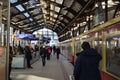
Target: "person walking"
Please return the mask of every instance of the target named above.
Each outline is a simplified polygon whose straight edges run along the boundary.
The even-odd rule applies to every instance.
[[[47,47],[43,46],[40,51],[40,53],[42,60],[42,65],[45,66],[46,65],[46,61],[47,51]]]
[[[13,56],[13,51],[12,46],[9,46],[9,64],[8,75],[8,79],[11,80],[10,76],[12,68],[12,64]]]
[[[61,48],[57,47],[56,52],[57,59],[59,59],[60,49]]]
[[[29,42],[25,47],[25,56],[27,60],[27,66],[28,68],[32,68],[30,62],[32,58],[32,57],[31,53],[32,55],[31,51],[30,44]]]
[[[83,42],[82,46],[81,46],[83,49],[83,51],[82,51],[75,55],[77,55],[76,63],[75,61],[74,69],[73,73],[75,80],[101,80],[101,78],[99,68],[99,63],[102,58],[101,56],[95,49],[91,48],[88,42]]]
[[[53,45],[53,52],[54,56],[56,52],[56,47],[57,46]]]
[[[50,60],[51,50],[49,45],[47,48],[47,60]]]

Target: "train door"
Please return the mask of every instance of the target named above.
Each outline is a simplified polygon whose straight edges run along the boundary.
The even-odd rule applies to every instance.
[[[107,36],[106,39],[106,68],[107,72],[111,73],[119,77],[120,77],[120,34],[112,36]],[[112,33],[111,35],[113,35]]]
[[[76,54],[81,51],[80,48],[81,44],[80,46],[80,41],[79,40],[75,42],[75,54]]]
[[[96,37],[92,37],[85,40],[88,42],[89,42],[90,46],[98,51],[98,52],[102,57],[102,38],[99,38],[98,36]],[[102,68],[102,61],[100,61],[99,66],[100,71]]]
[[[94,42],[94,50],[95,48],[102,57],[102,39],[95,39]],[[100,71],[102,68],[102,61],[100,61],[99,66]]]

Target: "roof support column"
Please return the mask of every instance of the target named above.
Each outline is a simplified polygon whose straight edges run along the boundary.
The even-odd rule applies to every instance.
[[[108,0],[105,0],[105,22],[108,21]]]

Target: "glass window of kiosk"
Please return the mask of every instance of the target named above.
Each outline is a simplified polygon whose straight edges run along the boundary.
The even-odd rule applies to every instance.
[[[120,34],[119,36],[115,36],[107,38],[107,39],[106,43],[107,41],[106,46],[106,60],[107,62],[106,63],[107,71],[120,77]]]

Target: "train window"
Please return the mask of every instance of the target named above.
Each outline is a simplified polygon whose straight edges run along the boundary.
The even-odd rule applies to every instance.
[[[120,77],[120,38],[118,37],[109,37],[108,39],[107,37],[106,44],[107,42],[106,47],[106,62],[107,60],[106,65],[107,69],[106,67],[107,71]]]
[[[102,39],[98,39],[100,40],[95,40],[94,43],[94,47],[98,52],[101,56],[102,54]],[[99,66],[100,71],[102,68],[102,61],[100,61]]]
[[[80,49],[81,45],[79,41],[76,41],[75,46],[75,54],[81,51],[81,47]]]
[[[98,52],[98,53],[102,54],[102,41],[100,40],[96,40],[95,43],[95,48]]]

